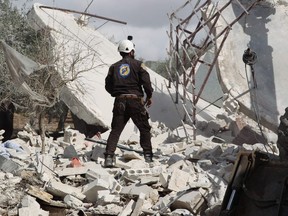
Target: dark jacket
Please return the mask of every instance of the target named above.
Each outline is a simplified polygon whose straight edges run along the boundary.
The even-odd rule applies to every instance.
[[[106,91],[110,93],[112,97],[116,97],[122,94],[134,94],[140,97],[144,96],[143,88],[148,98],[152,98],[153,87],[152,89],[149,73],[145,69],[145,67],[143,63],[128,56],[125,56],[124,58],[110,66],[108,73],[105,80],[105,87]]]

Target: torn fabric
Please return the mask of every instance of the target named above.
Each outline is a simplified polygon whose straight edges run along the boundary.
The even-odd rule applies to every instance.
[[[31,89],[24,80],[24,78],[29,76],[33,71],[36,71],[45,68],[46,66],[35,62],[27,57],[21,54],[1,40],[2,47],[4,52],[6,62],[11,76],[16,85],[17,86],[25,93],[29,95],[31,99],[37,101],[41,103],[48,103],[48,99],[44,96],[39,94]]]

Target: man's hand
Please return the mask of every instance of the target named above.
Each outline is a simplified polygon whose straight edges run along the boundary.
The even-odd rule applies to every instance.
[[[146,98],[144,105],[145,106],[148,108],[152,105],[152,99],[150,98]]]

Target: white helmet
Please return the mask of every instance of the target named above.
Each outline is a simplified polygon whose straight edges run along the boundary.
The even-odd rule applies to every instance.
[[[132,42],[129,40],[123,40],[119,43],[118,50],[120,52],[129,53],[133,50],[135,50],[133,42]]]

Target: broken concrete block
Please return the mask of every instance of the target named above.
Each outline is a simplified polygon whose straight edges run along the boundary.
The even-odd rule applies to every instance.
[[[225,163],[224,163],[222,167],[219,169],[218,170],[217,175],[221,177],[227,182],[231,181],[230,180],[230,178],[233,168],[234,168],[234,164],[230,163],[229,164]]]
[[[226,122],[223,120],[219,122],[219,120],[211,120],[213,121],[209,121],[207,126],[204,131],[207,137],[209,137],[217,134],[222,127],[226,125]]]
[[[86,199],[87,201],[95,203],[97,200],[96,192],[100,190],[105,190],[109,189],[109,184],[108,182],[101,179],[97,179],[90,183],[89,183],[83,187],[82,193],[86,196]]]
[[[89,169],[86,174],[86,178],[87,178],[89,182],[91,182],[97,179],[101,179],[104,181],[109,183],[109,188],[110,192],[114,194],[118,194],[121,192],[122,188],[122,187],[116,179],[111,174],[107,172],[107,170],[101,167],[98,169],[91,170]]]
[[[69,158],[67,159],[76,158],[78,157],[78,155],[74,146],[70,144],[70,145],[64,148],[63,158]]]
[[[147,168],[147,164],[148,165],[145,161],[146,160],[133,159],[125,163],[129,168],[125,168],[128,169],[138,169]],[[155,163],[155,160],[154,161]]]
[[[189,188],[200,188],[198,187],[205,188],[210,188],[212,184],[211,183],[206,173],[198,173],[196,177],[196,174],[195,177],[190,178],[189,183],[188,181]]]
[[[153,210],[157,211],[161,211],[163,213],[169,212],[171,210],[169,209],[170,207],[169,205],[173,199],[174,198],[170,195],[174,195],[172,194],[176,192],[171,192],[173,193],[168,194],[163,197],[160,197],[158,201],[152,208]]]
[[[91,161],[81,164],[84,166],[79,167],[75,167],[59,168],[56,170],[55,170],[59,177],[73,175],[79,175],[87,173],[87,172],[90,168],[90,170],[98,169],[102,166],[100,164],[96,164],[96,163]]]
[[[164,143],[165,143],[166,139],[167,139],[168,135],[169,132],[165,132],[165,133],[160,134],[156,137],[151,137],[151,141],[153,144],[153,148],[156,148],[154,149],[158,148],[158,145]]]
[[[210,159],[220,158],[220,155],[223,154],[223,151],[220,145],[216,145],[216,146],[213,147],[215,148],[210,149],[205,152],[202,152],[201,154],[202,156],[200,157]]]
[[[28,141],[30,146],[36,146],[37,144],[37,139],[33,134],[29,133],[26,131],[20,131],[17,133],[17,137],[26,141]]]
[[[133,185],[125,186],[123,187],[120,194],[134,196],[136,197],[139,196],[140,193],[144,193],[148,199],[149,197],[150,192],[154,189],[146,185],[142,185],[132,184]]]
[[[182,215],[189,216],[193,216],[195,215],[188,210],[186,209],[174,209],[176,210],[172,211],[170,215],[173,216],[184,216]]]
[[[148,198],[151,202],[151,203],[155,204],[159,199],[160,196],[159,195],[158,190],[154,189],[152,189],[149,193]]]
[[[160,176],[160,174],[166,172],[167,168],[167,164],[165,162],[165,165],[161,165],[160,163],[160,165],[156,165],[152,167],[150,167],[151,171],[153,176]]]
[[[276,144],[278,139],[278,135],[275,133],[269,130],[268,131],[266,130],[262,132],[264,133],[264,135],[266,138],[268,143],[275,144]]]
[[[233,155],[237,155],[239,151],[239,146],[233,144],[229,144],[229,146],[227,146],[227,147],[223,149],[223,153],[219,156],[224,159],[225,157]],[[244,143],[243,145],[245,145]]]
[[[139,179],[141,183],[141,184],[146,185],[150,185],[155,184],[159,182],[159,177],[149,176],[141,176]]]
[[[202,160],[198,160],[197,163],[203,170],[205,170],[209,169],[212,165],[212,164],[211,160],[205,159],[200,159]]]
[[[187,161],[181,160],[178,161],[172,164],[168,167],[168,171],[171,172],[172,172],[176,169],[183,169],[188,166],[187,163]]]
[[[110,190],[101,190],[96,192],[97,198],[97,204],[100,205],[105,205],[109,204],[114,203],[120,204],[120,195],[116,194],[110,194]]]
[[[125,169],[130,169],[131,167],[132,166],[127,163],[117,159],[117,156],[116,159],[115,167]]]
[[[135,201],[134,200],[130,200],[128,204],[125,206],[123,210],[118,216],[130,216],[130,215],[133,210],[135,203]]]
[[[18,164],[11,160],[4,157],[5,156],[0,155],[0,170],[4,172],[15,173],[20,169],[18,168],[20,168]]]
[[[188,183],[191,177],[189,173],[183,171],[178,169],[176,169],[172,172],[171,177],[169,180],[168,187],[167,187],[169,190],[176,191],[176,192],[179,191],[186,189],[187,189]]]
[[[209,178],[212,185],[209,190],[214,192],[212,193],[208,193],[210,194],[206,195],[206,199],[208,203],[208,206],[211,206],[219,204],[223,200],[225,193],[225,192],[227,188],[227,182],[223,181],[225,180],[220,177],[215,175],[214,175],[210,173],[207,173],[207,175]]]
[[[5,173],[1,171],[0,172],[0,180],[4,180],[6,177],[6,173]]]
[[[169,144],[171,143],[167,144],[159,144],[157,150],[158,151],[165,155],[169,155],[173,153],[174,153],[174,148],[173,144]]]
[[[46,190],[53,195],[58,196],[63,198],[67,195],[69,194],[72,195],[81,200],[84,200],[85,196],[85,195],[81,193],[81,189],[77,188],[74,187],[66,184],[64,184],[55,180],[51,180],[50,183],[49,181],[46,187]]]
[[[204,196],[208,194],[207,190],[201,188],[199,189],[190,191],[185,194],[181,196],[177,199],[171,204],[171,208],[176,209],[186,209],[193,213],[193,214],[197,214],[201,211],[205,204],[205,201]]]
[[[75,197],[69,194],[65,196],[64,199],[64,203],[66,203],[69,207],[77,209],[83,207],[83,202]]]
[[[185,157],[183,154],[175,153],[171,155],[167,163],[169,166],[177,162],[178,161],[183,160]]]
[[[115,215],[119,216],[122,211],[123,211],[123,207],[116,204],[115,204],[111,203],[113,204],[109,204],[102,206],[97,206],[97,208],[94,208],[94,215]]]
[[[168,184],[170,176],[168,173],[161,173],[159,176],[159,180],[163,188],[167,188],[168,186]]]
[[[105,145],[95,144],[92,150],[91,156],[91,160],[94,161],[98,162],[99,164],[102,161],[104,161]]]
[[[266,138],[262,136],[262,135],[259,131],[255,130],[256,129],[249,126],[251,125],[246,125],[246,126],[242,128],[242,129],[237,136],[233,139],[232,143],[239,145],[244,144],[244,143],[249,144],[262,143],[266,143]]]
[[[34,215],[39,215],[48,216],[49,214],[49,212],[47,211],[45,211],[40,208],[40,204],[36,201],[36,199],[28,195],[25,195],[21,201],[21,208],[19,208],[18,213],[19,216]]]
[[[29,156],[30,155],[25,152],[16,152],[18,151],[14,149],[10,149],[8,148],[6,149],[8,153],[9,153],[11,158],[15,158],[23,161],[27,160]]]
[[[183,151],[187,148],[187,143],[185,142],[177,142],[179,143],[175,143],[174,146],[174,152],[178,152]]]
[[[4,176],[8,179],[10,185],[11,184],[15,184],[13,185],[20,183],[22,180],[22,178],[18,176],[14,176],[10,173],[5,174],[7,175]],[[9,176],[6,174],[11,174],[13,176],[7,177]]]
[[[113,176],[109,176],[108,180],[109,184],[109,188],[112,194],[118,194],[122,191],[122,187],[119,183]]]
[[[53,171],[54,169],[54,163],[52,155],[46,154],[37,154],[36,157],[36,163],[37,172],[40,174],[47,173],[49,175],[54,175]]]
[[[244,144],[246,143],[242,144],[243,149],[249,151],[253,151],[253,146],[250,144]]]
[[[124,151],[122,157],[127,160],[137,159],[142,160],[144,159],[141,155],[133,151]]]
[[[124,173],[123,172],[123,176],[128,176],[126,177],[136,179],[140,176],[151,176],[152,174],[152,173],[151,169],[147,168],[145,169],[126,169]]]
[[[197,154],[201,147],[202,146],[196,146],[192,145],[194,146],[189,146],[185,149],[184,154],[185,156],[193,159],[202,159],[198,157],[197,158]]]
[[[136,203],[135,205],[132,213],[131,216],[138,216],[140,215],[142,211],[142,207],[144,203],[145,198],[145,194],[144,193],[140,193]]]
[[[85,139],[85,135],[80,133],[78,130],[76,130],[68,128],[69,129],[65,129],[64,134],[64,136],[63,141],[71,144],[75,146],[79,145],[77,144],[83,145],[83,143]],[[76,146],[75,148],[77,148]]]
[[[85,176],[88,180],[90,182],[94,181],[94,180],[99,178],[103,178],[107,176],[112,176],[107,172],[108,171],[100,166],[96,169],[88,169],[86,173],[85,172]]]

